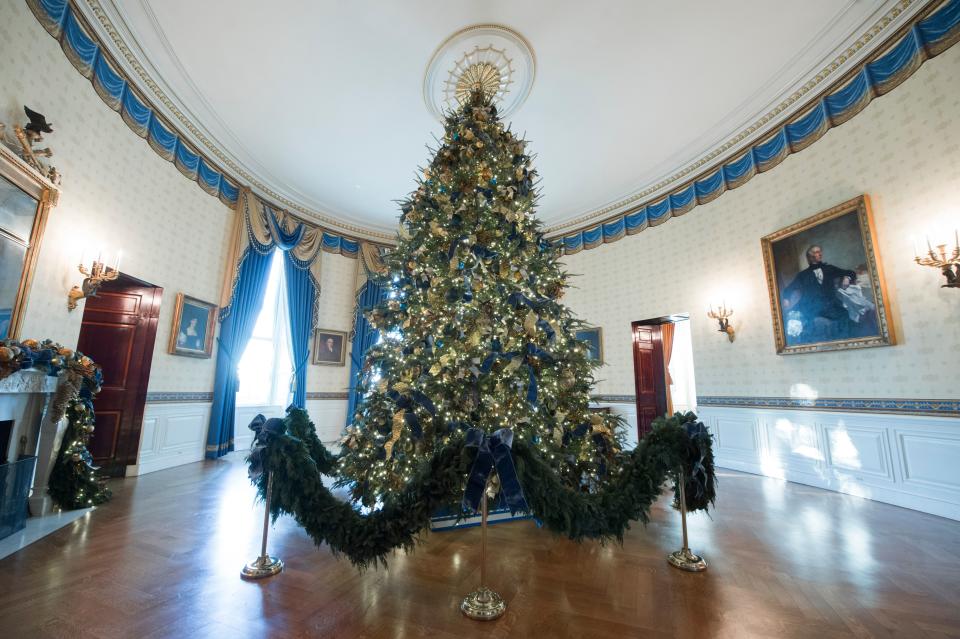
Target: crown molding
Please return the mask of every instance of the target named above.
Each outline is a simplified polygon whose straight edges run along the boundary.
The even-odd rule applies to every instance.
[[[749,116],[743,118],[744,107],[752,101],[752,97],[747,99],[722,121],[710,129],[710,133],[694,142],[678,154],[682,159],[664,162],[657,173],[636,191],[594,210],[547,226],[546,233],[552,236],[605,221],[635,209],[640,205],[657,199],[723,160],[734,156],[807,107],[811,100],[834,81],[859,65],[887,41],[887,36],[896,32],[936,0],[886,0],[876,10],[859,22],[831,52],[810,64],[806,70],[797,74],[774,98],[758,110],[748,111]],[[832,28],[828,26],[813,38],[807,48],[783,66],[788,70],[807,54],[815,42],[830,35]],[[856,2],[848,2],[838,14],[837,18],[845,14]],[[761,87],[754,95],[763,93],[775,80]]]
[[[379,225],[360,226],[332,213],[323,212],[324,207],[311,202],[293,188],[272,176],[258,163],[242,160],[230,149],[235,147],[245,152],[243,145],[209,106],[208,102],[194,85],[193,89],[195,101],[203,107],[204,113],[199,114],[187,107],[181,96],[169,86],[145,54],[138,37],[129,26],[125,12],[112,0],[80,0],[75,5],[102,44],[114,58],[127,76],[179,131],[183,136],[210,155],[227,168],[233,178],[250,187],[255,194],[281,208],[287,208],[304,219],[336,232],[381,243],[394,241],[395,234],[390,227]],[[156,32],[161,39],[161,46],[171,55],[173,63],[183,69],[159,27]],[[202,122],[216,122],[222,132],[215,136]],[[156,20],[146,0],[139,0],[151,19]],[[185,71],[182,76],[192,85]],[[223,144],[221,136],[231,143]]]

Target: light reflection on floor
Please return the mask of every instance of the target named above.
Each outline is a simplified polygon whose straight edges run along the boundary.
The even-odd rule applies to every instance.
[[[957,526],[927,515],[770,478],[720,470],[716,510],[688,516],[689,546],[704,556],[711,568],[702,575],[682,574],[666,565],[665,556],[682,545],[680,518],[666,494],[655,504],[649,526],[634,525],[621,544],[572,543],[523,520],[490,527],[488,579],[510,602],[511,618],[496,628],[523,629],[525,637],[549,627],[552,636],[564,636],[565,619],[635,624],[620,636],[631,636],[648,621],[660,619],[677,636],[787,636],[782,619],[790,617],[794,623],[840,624],[855,615],[858,624],[901,604],[901,592],[919,607],[947,599],[958,578],[922,569],[939,563],[936,552],[959,554],[959,544],[948,537],[941,547],[905,559],[900,548],[913,531],[942,538]],[[269,551],[287,562],[284,574],[261,583],[240,580],[240,568],[259,553],[263,511],[240,463],[209,463],[180,494],[174,478],[188,469],[136,480],[145,489],[131,501],[133,490],[121,491],[117,503],[92,513],[39,552],[6,561],[7,572],[33,572],[52,585],[44,601],[68,608],[73,599],[93,590],[103,597],[114,618],[137,617],[140,603],[157,600],[153,615],[171,606],[179,618],[230,630],[229,636],[359,636],[336,634],[344,626],[372,637],[427,636],[421,629],[445,624],[472,637],[490,635],[473,625],[459,626],[459,599],[479,584],[479,528],[424,534],[426,543],[411,554],[394,553],[388,568],[358,572],[344,559],[332,559],[328,548],[316,548],[291,518],[283,516],[270,530]],[[0,599],[0,628],[6,611],[17,600],[15,594]],[[910,549],[925,548],[922,534]],[[952,620],[950,610],[939,613],[941,620]],[[81,580],[63,581],[79,570]],[[900,617],[883,623],[894,628]]]

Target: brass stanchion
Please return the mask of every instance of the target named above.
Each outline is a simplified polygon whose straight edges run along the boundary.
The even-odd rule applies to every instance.
[[[283,563],[281,559],[267,555],[267,543],[270,514],[270,508],[273,480],[272,472],[268,472],[267,487],[264,508],[265,508],[262,538],[261,555],[244,566],[241,572],[242,579],[260,579],[272,576],[282,571]]]
[[[707,564],[703,558],[693,553],[688,546],[687,519],[687,512],[685,496],[685,476],[681,468],[678,474],[679,497],[682,526],[682,549],[671,553],[667,558],[668,562],[673,566],[679,569],[692,572],[699,572],[707,569]]]
[[[481,544],[480,567],[480,587],[476,590],[465,596],[461,603],[460,609],[468,618],[485,621],[498,619],[505,611],[506,604],[500,595],[486,586],[486,543],[488,512],[488,497],[493,498],[498,493],[493,474],[483,492],[481,500]]]

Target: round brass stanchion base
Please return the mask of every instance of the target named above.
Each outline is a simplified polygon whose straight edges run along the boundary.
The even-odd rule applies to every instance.
[[[250,580],[261,579],[275,575],[281,572],[283,568],[283,562],[278,558],[266,555],[263,555],[245,565],[241,572],[241,578]]]
[[[506,611],[506,605],[501,596],[497,593],[485,587],[480,587],[479,589],[465,596],[461,603],[460,608],[464,615],[472,619],[484,621],[489,620],[494,620],[500,617]]]
[[[667,556],[667,560],[671,565],[679,569],[692,572],[700,572],[707,569],[707,564],[703,558],[694,554],[689,548],[685,548],[674,552]]]

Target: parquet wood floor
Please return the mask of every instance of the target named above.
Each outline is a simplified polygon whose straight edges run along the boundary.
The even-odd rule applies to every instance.
[[[1,638],[306,637],[365,638],[556,637],[613,638],[636,637],[818,637],[960,637],[960,522],[767,478],[722,471],[716,512],[690,518],[691,545],[711,563],[706,574],[686,574],[669,567],[663,557],[679,546],[679,519],[661,498],[649,527],[632,529],[623,545],[573,544],[537,528],[530,520],[491,527],[490,583],[508,600],[508,612],[500,621],[483,624],[460,616],[458,600],[477,585],[478,528],[430,534],[413,555],[395,554],[388,568],[361,573],[311,542],[288,518],[280,521],[271,533],[270,551],[287,562],[283,574],[258,584],[240,580],[239,569],[258,552],[260,515],[238,454],[235,460],[199,463],[113,483],[114,500],[65,528],[0,561],[0,634]]]

